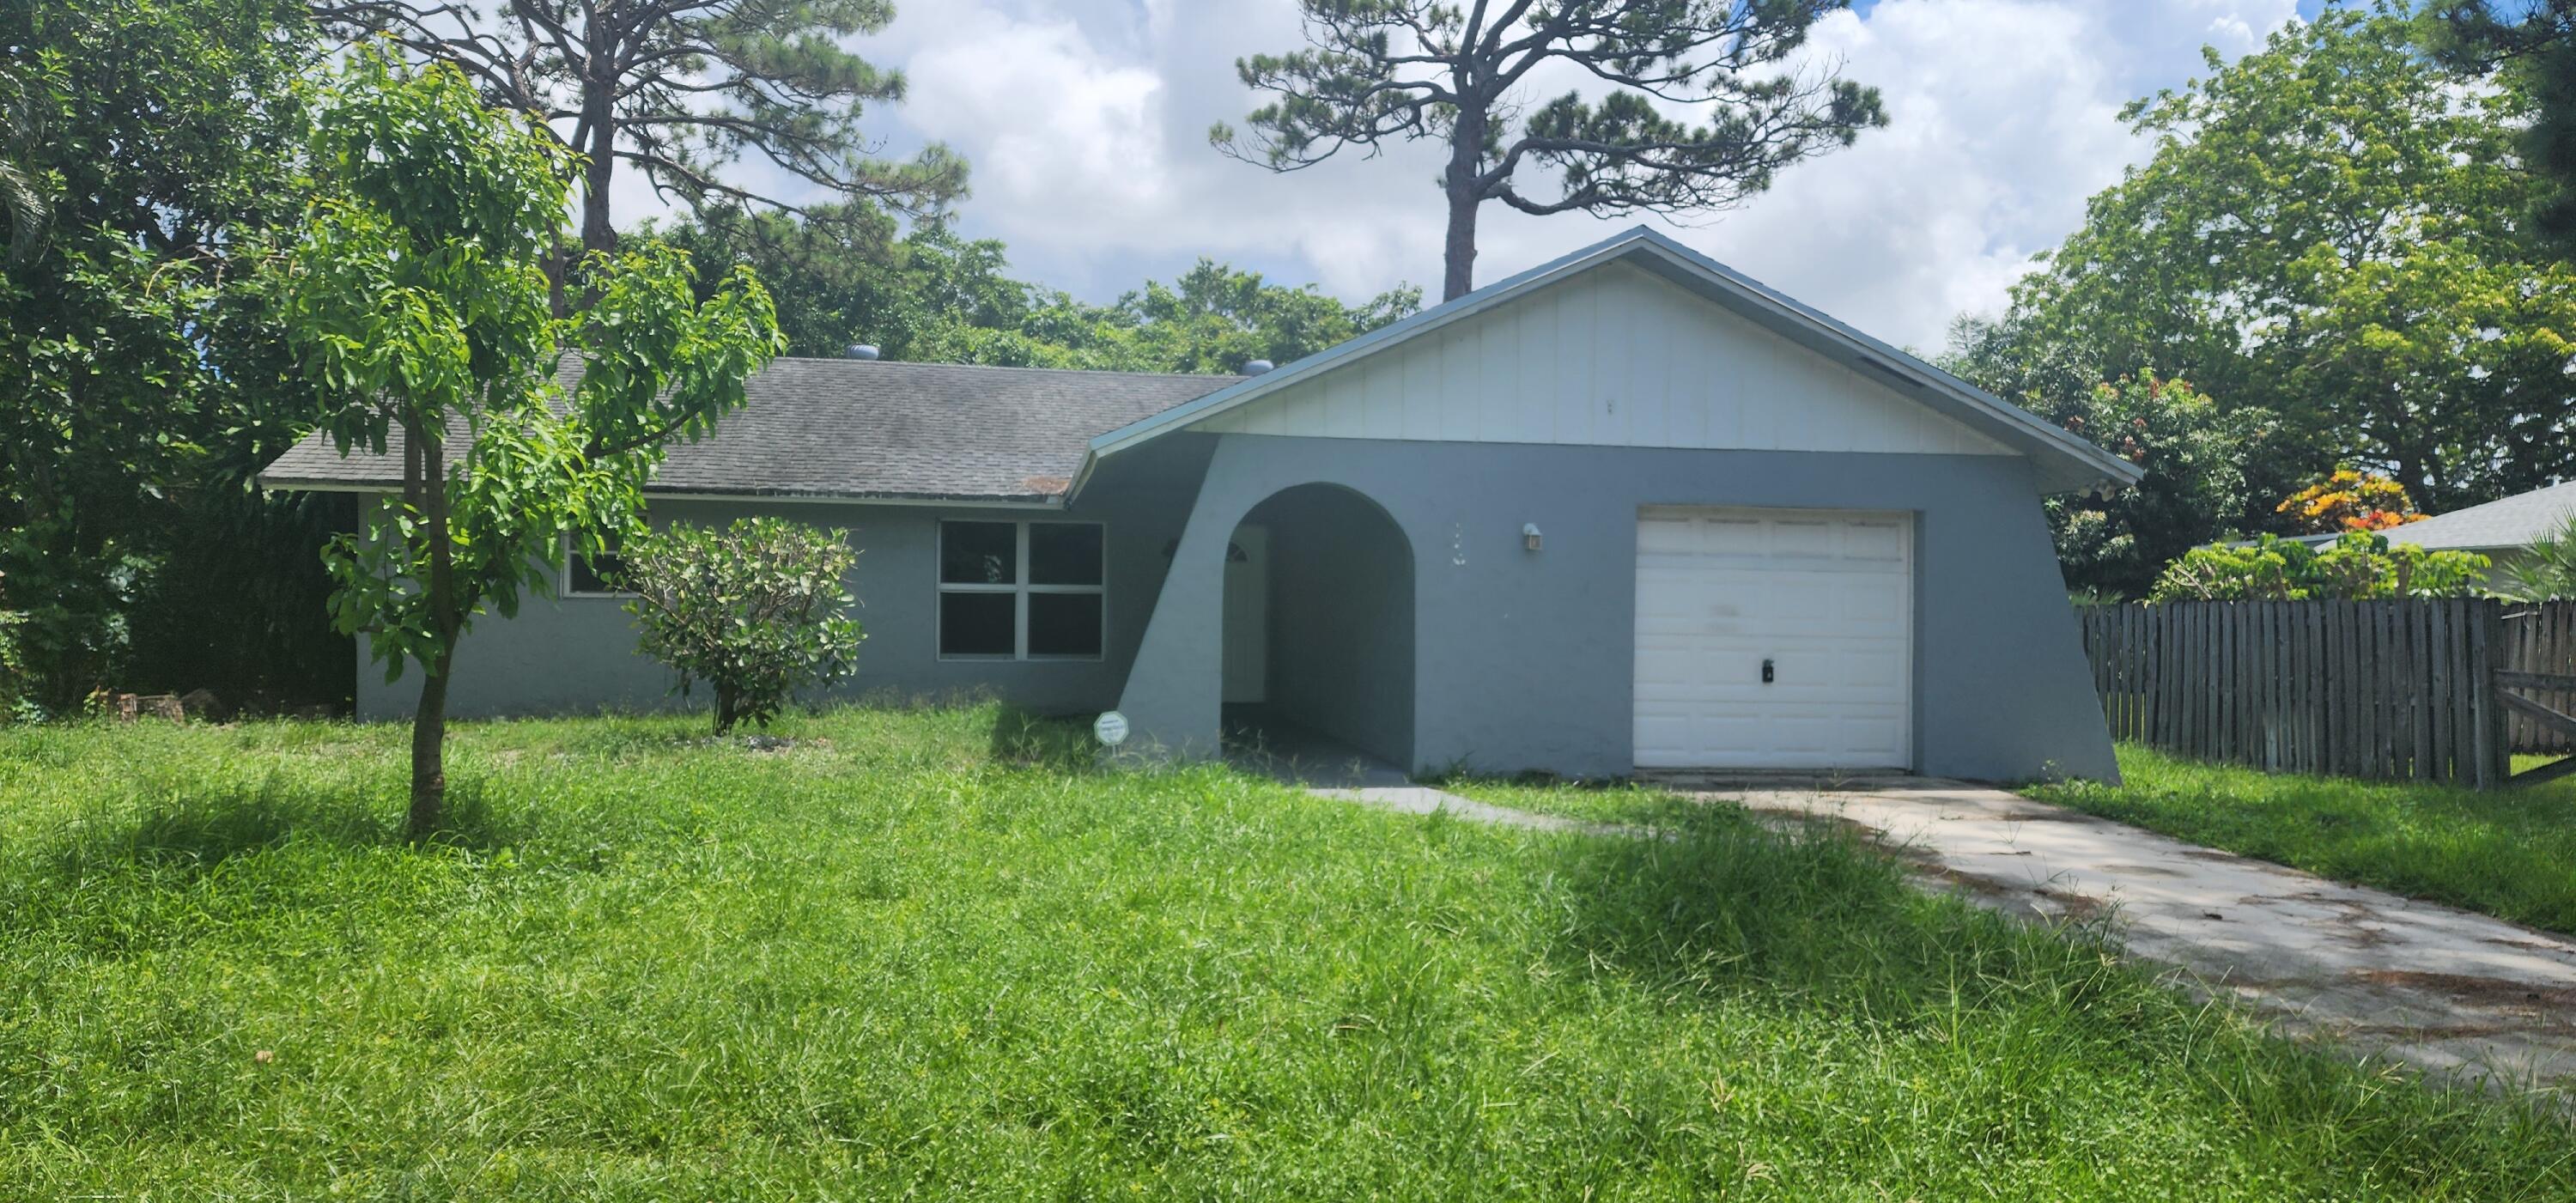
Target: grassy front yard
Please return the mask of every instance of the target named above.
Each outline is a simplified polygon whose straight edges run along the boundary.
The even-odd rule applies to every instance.
[[[390,836],[402,789],[401,730],[322,724],[0,730],[0,1198],[167,1198],[1538,1197],[2567,1198],[2576,1195],[2576,1145],[2564,1112],[2440,1090],[2267,1039],[2113,965],[2098,948],[1912,891],[1887,860],[1837,838],[1787,839],[1723,807],[1691,809],[1673,842],[1536,835],[1362,811],[1214,769],[1112,775],[1016,754],[1012,725],[991,709],[903,714],[854,710],[785,722],[786,750],[708,744],[678,719],[465,725],[451,766],[462,819],[452,842],[415,848]]]
[[[2481,792],[2447,787],[2260,773],[2254,769],[2184,759],[2125,744],[2118,750],[2125,784],[2070,783],[2032,788],[2028,795],[2214,847],[2303,869],[2328,877],[2472,909],[2534,926],[2576,934],[2576,777],[2527,788]]]

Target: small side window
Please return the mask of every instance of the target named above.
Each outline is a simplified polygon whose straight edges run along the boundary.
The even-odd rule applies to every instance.
[[[606,551],[585,555],[574,548],[572,538],[566,537],[566,568],[564,591],[567,596],[625,596],[622,582],[625,566],[621,553],[622,539],[613,533],[606,537]]]

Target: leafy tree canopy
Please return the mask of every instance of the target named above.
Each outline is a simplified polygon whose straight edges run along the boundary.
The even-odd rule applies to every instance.
[[[553,318],[544,261],[563,233],[566,193],[559,147],[515,115],[485,107],[462,73],[444,64],[411,71],[371,45],[355,53],[317,114],[307,152],[314,200],[268,269],[299,364],[324,398],[316,417],[340,448],[400,453],[403,491],[367,511],[360,534],[335,539],[326,557],[338,587],[331,601],[339,630],[364,634],[391,678],[417,662],[424,680],[414,721],[410,831],[430,833],[442,817],[445,704],[457,643],[480,612],[513,613],[522,590],[545,588],[564,537],[595,551],[607,532],[634,527],[645,479],[672,437],[697,437],[744,400],[744,380],[774,353],[778,337],[767,293],[743,270],[700,301],[685,252],[657,244],[614,256],[594,253],[581,267],[585,305],[568,319]],[[583,359],[580,383],[567,395],[556,377],[564,353]]]
[[[2390,475],[2436,513],[2524,490],[2576,472],[2576,406],[2569,405],[2576,332],[2576,267],[2537,253],[2517,224],[2537,186],[2516,155],[2517,130],[2531,115],[2530,95],[2513,81],[2482,89],[2420,54],[2403,11],[2387,5],[2364,11],[2337,9],[2275,33],[2264,49],[2224,66],[2212,55],[2208,77],[2130,106],[2133,127],[2156,140],[2155,155],[2089,204],[2086,224],[2018,287],[2000,334],[2021,348],[1990,360],[2069,366],[2106,377],[2150,368],[2187,378],[2229,410],[2267,413],[2277,422],[2249,494],[2275,499],[2340,463]],[[2263,506],[2244,515],[2246,530],[2276,521]]]
[[[211,510],[295,510],[301,502],[263,502],[245,488],[250,474],[291,439],[305,393],[288,379],[281,337],[259,299],[225,285],[256,232],[292,218],[294,191],[284,182],[300,120],[298,77],[311,58],[300,4],[284,0],[100,0],[94,3],[0,6],[0,43],[12,51],[0,81],[0,190],[10,212],[7,254],[0,258],[0,562],[20,638],[19,661],[31,698],[55,709],[127,670],[130,632],[167,608],[153,600],[170,557],[206,535]],[[198,579],[182,605],[231,617],[224,639],[258,653],[264,616],[230,610],[238,581]],[[270,579],[316,577],[307,553]]]
[[[876,157],[860,123],[866,103],[899,101],[905,80],[843,47],[844,40],[881,30],[895,13],[890,0],[656,0],[650,3],[601,3],[596,0],[513,0],[489,5],[441,0],[312,0],[314,17],[334,29],[390,36],[415,55],[458,65],[497,106],[543,117],[565,147],[582,157],[582,245],[594,251],[614,246],[609,185],[621,165],[639,170],[657,192],[696,206],[711,200],[794,209],[779,197],[759,191],[728,169],[746,154],[842,198],[872,198],[933,210],[964,193],[965,163],[936,143],[901,163]]]
[[[1949,369],[2140,466],[2144,475],[2136,485],[2105,496],[2078,495],[2049,498],[2045,505],[2065,582],[2074,592],[2117,597],[2143,597],[2164,565],[2194,546],[2228,536],[2236,530],[2249,503],[2246,462],[2257,457],[2268,431],[2268,415],[2249,409],[2230,410],[2182,380],[2146,374],[2088,383],[2089,372],[2063,363],[2017,361],[2011,356],[2027,347],[2010,339],[1996,324],[1968,321],[1953,331],[1959,348],[1946,361]]]
[[[1234,372],[1252,358],[1285,363],[1405,316],[1420,307],[1420,290],[1402,287],[1350,306],[1309,287],[1289,287],[1204,259],[1170,285],[1152,281],[1104,306],[1010,277],[1004,245],[994,240],[966,240],[935,224],[900,235],[891,216],[872,210],[833,214],[825,221],[801,220],[794,215],[722,207],[667,226],[648,224],[636,233],[686,248],[703,263],[746,265],[772,286],[790,354],[837,357],[852,343],[876,344],[887,359],[1157,372]]]

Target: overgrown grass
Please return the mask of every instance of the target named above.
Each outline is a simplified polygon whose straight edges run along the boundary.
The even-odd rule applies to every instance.
[[[1710,808],[1711,803],[1654,786],[1625,781],[1596,781],[1547,779],[1456,778],[1438,783],[1443,790],[1499,806],[1590,821],[1644,828],[1659,828],[1701,821],[1698,815]]]
[[[0,731],[0,1198],[755,1198],[954,1197],[2567,1198],[2576,1195],[2576,1143],[2563,1110],[2445,1090],[2267,1038],[2120,968],[2098,947],[1912,891],[1888,860],[1837,838],[1787,839],[1724,807],[1691,810],[1676,840],[1535,835],[1354,809],[1225,771],[1094,772],[1063,741],[991,710],[847,711],[782,723],[783,750],[705,741],[693,720],[626,719],[463,725],[456,736],[457,831],[430,847],[398,841],[402,732],[332,724]]]
[[[2270,775],[2248,768],[2189,760],[2125,744],[2118,751],[2125,784],[2116,787],[2082,781],[2028,789],[2028,795],[2200,843],[2347,881],[2468,908],[2538,927],[2576,934],[2576,779],[2485,792],[2431,785],[2374,782],[2296,775]]]

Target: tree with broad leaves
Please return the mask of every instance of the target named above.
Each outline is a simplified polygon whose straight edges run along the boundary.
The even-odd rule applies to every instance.
[[[2273,32],[2261,49],[2227,63],[2208,51],[2208,75],[2133,103],[2124,114],[2154,153],[2088,202],[2086,222],[2016,286],[2004,330],[2033,346],[2065,346],[2071,357],[2111,375],[2152,369],[2185,377],[2229,409],[2262,409],[2277,422],[2266,454],[2245,464],[2254,498],[2278,498],[2339,463],[2391,475],[2427,510],[2438,513],[2538,487],[2576,472],[2576,264],[2539,251],[2526,229],[2537,183],[2515,152],[2531,99],[2512,74],[2488,88],[2427,58],[2407,8],[2387,0],[2364,9],[2336,8]],[[2265,505],[2245,529],[2278,529]]]
[[[1472,289],[1477,211],[1489,199],[1531,214],[1673,212],[1726,209],[1766,189],[1779,168],[1852,142],[1860,130],[1885,124],[1877,91],[1827,72],[1801,72],[1786,62],[1817,20],[1850,4],[1839,0],[1301,0],[1309,49],[1237,60],[1243,83],[1279,98],[1249,115],[1249,138],[1220,123],[1210,133],[1219,150],[1280,172],[1309,167],[1355,145],[1374,155],[1387,143],[1436,137],[1449,147],[1440,182],[1447,199],[1444,300]],[[1528,110],[1522,87],[1570,76],[1608,89],[1595,97],[1575,88]],[[1554,169],[1552,189],[1522,177],[1524,163]]]
[[[454,64],[469,75],[492,105],[540,116],[581,159],[582,245],[589,252],[615,249],[609,186],[621,163],[641,170],[657,194],[697,206],[710,198],[790,210],[799,208],[718,173],[749,150],[786,173],[846,198],[867,197],[931,211],[964,194],[965,163],[936,143],[903,163],[879,159],[859,126],[864,103],[900,101],[905,79],[841,47],[838,40],[879,31],[894,17],[891,0],[490,0],[489,7],[466,0],[311,0],[314,18],[328,29],[391,37],[413,54]]]
[[[443,811],[445,707],[456,647],[475,616],[488,609],[512,615],[522,589],[546,589],[562,538],[601,551],[607,534],[636,528],[643,484],[669,439],[700,436],[744,400],[744,379],[774,355],[779,340],[769,296],[747,271],[701,302],[685,254],[657,244],[623,255],[591,254],[581,265],[587,304],[567,320],[552,317],[543,259],[563,235],[566,193],[561,149],[518,117],[485,107],[462,72],[449,65],[409,70],[373,46],[360,48],[317,111],[309,152],[315,197],[304,222],[266,267],[297,361],[324,398],[317,420],[345,454],[354,445],[401,455],[404,487],[327,548],[335,625],[366,637],[394,680],[413,661],[424,677],[414,724],[408,830],[416,837],[434,832]],[[569,352],[585,361],[577,388],[557,384],[558,359]]]
[[[337,498],[264,498],[248,485],[259,466],[293,443],[310,395],[288,372],[282,334],[256,294],[235,285],[248,270],[243,253],[299,210],[288,169],[304,126],[298,84],[316,56],[300,0],[89,0],[0,6],[0,203],[9,211],[0,263],[0,566],[18,623],[24,695],[32,707],[59,714],[101,685],[179,691],[210,681],[232,698],[277,686],[300,701],[330,696],[347,659],[305,660],[305,628],[256,607],[252,593],[270,588],[317,604],[327,586],[309,551]],[[312,541],[283,562],[231,544],[218,574],[173,571],[191,553],[240,535],[272,549],[304,534]],[[155,649],[174,645],[201,652],[180,678]]]

